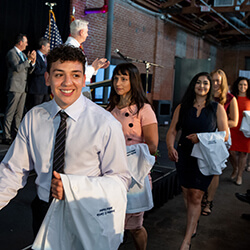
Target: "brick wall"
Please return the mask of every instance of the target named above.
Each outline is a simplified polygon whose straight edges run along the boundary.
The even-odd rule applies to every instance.
[[[233,48],[223,49],[222,48],[221,53],[223,56],[219,62],[220,63],[219,65],[225,72],[227,74],[228,82],[231,86],[238,76],[239,72],[239,70],[245,70],[245,57],[250,57],[250,49],[242,46],[241,48],[237,48],[231,49]]]
[[[152,91],[149,97],[152,100],[171,100],[173,95],[174,77],[174,68],[177,42],[185,51],[183,58],[194,59],[206,59],[211,58],[212,63],[215,67],[224,69],[228,76],[230,84],[237,77],[239,69],[244,69],[244,59],[246,55],[250,56],[250,52],[247,51],[217,48],[205,41],[201,38],[182,30],[178,27],[170,22],[165,22],[157,17],[148,14],[138,9],[121,0],[116,0],[114,4],[114,16],[111,54],[112,58],[120,58],[114,51],[117,47],[124,55],[131,57],[144,60],[161,65],[165,68],[155,67],[151,67],[150,71],[153,75],[152,87]],[[97,8],[103,6],[104,1],[98,0],[71,0],[71,12],[73,5],[76,9],[75,18],[83,18],[89,22],[89,36],[84,44],[84,47],[90,63],[97,57],[101,57],[105,56],[106,39],[107,14],[90,14],[84,17],[84,8]],[[142,74],[146,72],[144,64],[136,64]],[[181,31],[187,39],[181,40],[178,35]]]

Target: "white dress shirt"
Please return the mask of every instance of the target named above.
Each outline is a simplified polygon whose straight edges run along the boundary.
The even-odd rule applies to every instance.
[[[127,167],[126,150],[123,132],[120,124],[111,114],[81,95],[72,105],[64,110],[69,116],[67,120],[67,129],[65,155],[65,165],[64,170],[65,174],[90,176],[117,175],[123,182],[127,189],[130,182],[130,175]],[[60,108],[54,100],[46,102],[31,109],[25,116],[20,126],[15,140],[12,144],[0,165],[0,209],[8,203],[26,183],[29,172],[34,169],[37,174],[36,182],[38,195],[41,200],[48,201],[49,197],[51,182],[54,147],[56,134],[60,121],[60,116],[58,114]]]
[[[86,60],[85,69],[86,81],[90,82],[90,80],[92,77],[92,76],[97,74],[97,70],[96,72],[95,69],[91,66],[93,65],[88,65],[87,61],[87,57]],[[65,45],[71,45],[78,48],[80,47],[80,43],[74,38],[71,36],[69,37],[68,37],[65,43]]]

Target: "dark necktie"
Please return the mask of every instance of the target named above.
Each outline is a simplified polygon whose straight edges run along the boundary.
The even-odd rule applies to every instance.
[[[46,55],[43,55],[45,65],[47,66],[47,62]]]
[[[62,173],[64,172],[64,168],[65,158],[64,160],[65,154],[65,145],[66,135],[67,125],[66,120],[68,117],[68,116],[65,112],[61,111],[59,113],[61,117],[61,121],[59,127],[57,131],[54,149],[53,166],[53,171],[57,171],[58,173]]]

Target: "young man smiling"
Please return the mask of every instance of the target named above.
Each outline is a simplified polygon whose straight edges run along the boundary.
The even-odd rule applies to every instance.
[[[50,205],[51,196],[65,202],[70,209],[68,193],[63,181],[64,176],[70,183],[71,187],[70,191],[77,200],[72,203],[80,202],[78,213],[82,214],[82,201],[89,211],[94,211],[92,215],[96,220],[108,219],[104,216],[95,217],[105,208],[101,205],[108,197],[101,195],[101,201],[96,199],[97,205],[92,208],[88,208],[88,204],[93,204],[94,198],[90,201],[83,197],[97,187],[95,194],[99,195],[105,188],[109,197],[114,192],[108,192],[108,187],[97,190],[102,184],[102,180],[110,179],[108,183],[113,183],[110,190],[120,190],[121,196],[126,197],[126,192],[130,181],[130,177],[127,167],[125,142],[120,123],[108,112],[83,96],[81,90],[85,82],[85,59],[80,49],[69,46],[60,46],[51,51],[47,58],[47,72],[45,73],[46,85],[50,86],[54,97],[52,101],[36,106],[27,113],[22,122],[16,138],[0,165],[0,209],[6,205],[26,183],[29,172],[35,169],[36,175],[37,196],[32,204],[34,234],[36,235]],[[64,167],[61,175],[53,169],[54,148],[57,135],[57,131],[61,120],[59,112],[66,113],[66,138],[64,154]],[[105,244],[118,235],[116,230],[110,230],[113,232],[100,241],[97,233],[96,237],[89,237],[96,242],[92,244]],[[58,234],[53,233],[52,242],[47,238],[47,244],[54,244],[53,249],[60,249],[55,247]],[[119,229],[123,230],[124,217],[119,213]],[[62,218],[69,233],[77,227],[67,226],[64,214]],[[118,209],[112,209],[111,219],[118,215]],[[90,240],[80,242],[82,249],[91,249],[84,243]],[[126,203],[123,199],[122,208],[125,217]],[[117,225],[115,218],[111,225]],[[93,225],[85,223],[85,228]],[[75,217],[67,219],[73,222]],[[84,237],[84,233],[80,232],[80,237]],[[116,250],[120,241],[116,241]]]

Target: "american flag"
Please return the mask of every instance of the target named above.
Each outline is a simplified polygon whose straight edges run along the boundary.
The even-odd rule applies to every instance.
[[[49,40],[50,44],[50,48],[51,50],[55,47],[63,43],[57,26],[56,23],[54,12],[51,9],[49,12],[50,17],[49,19],[50,21],[46,29],[44,37]]]

